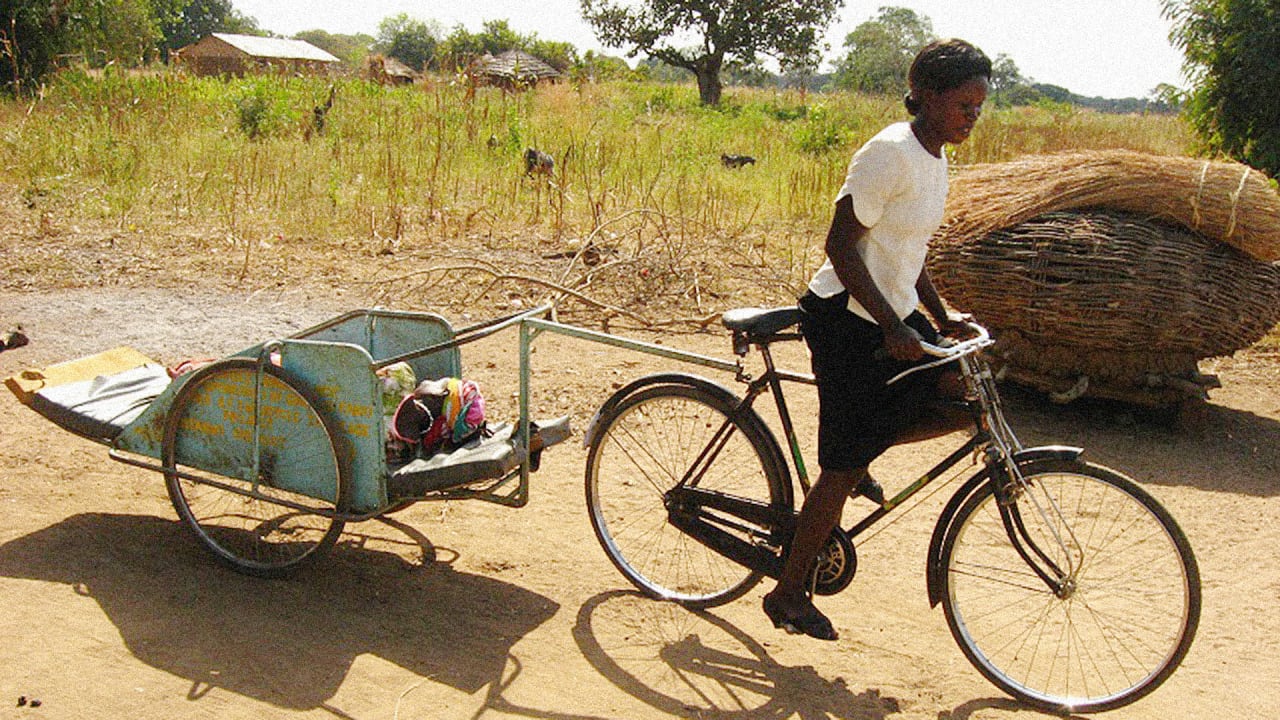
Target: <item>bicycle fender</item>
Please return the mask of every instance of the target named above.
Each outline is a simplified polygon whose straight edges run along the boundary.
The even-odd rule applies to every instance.
[[[941,602],[944,584],[941,553],[944,543],[952,527],[955,515],[963,504],[981,487],[987,482],[990,476],[989,470],[985,468],[968,480],[951,498],[941,513],[932,533],[926,566],[928,598],[932,608]],[[1014,454],[1013,459],[1018,466],[1045,460],[1075,460],[1083,454],[1083,448],[1061,445],[1048,445],[1024,449]]]
[[[583,443],[584,448],[590,447],[597,431],[600,419],[609,413],[627,397],[644,388],[657,385],[680,385],[699,388],[721,397],[730,402],[736,402],[740,399],[733,391],[721,384],[703,377],[686,373],[667,372],[648,375],[633,381],[615,392],[596,411],[584,432]]]
[[[946,569],[942,567],[942,550],[944,542],[950,531],[956,514],[961,506],[981,487],[988,482],[990,475],[989,469],[984,467],[961,486],[951,497],[941,513],[932,532],[926,566],[927,591],[930,607],[935,607],[941,602],[944,585],[943,578]]]

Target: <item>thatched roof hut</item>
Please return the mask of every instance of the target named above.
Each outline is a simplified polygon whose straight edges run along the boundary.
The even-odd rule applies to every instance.
[[[365,79],[385,85],[410,85],[417,81],[420,76],[419,73],[395,58],[373,53],[366,60],[364,73]]]
[[[998,341],[992,352],[1007,377],[1050,393],[1059,402],[1090,395],[1161,407],[1204,397],[1217,380],[1198,373],[1198,360],[1232,353],[1258,341],[1280,321],[1280,197],[1257,172],[1238,164],[1108,151],[1042,156],[964,169],[953,183],[947,221],[932,243],[928,269],[942,296],[989,327]]]
[[[175,60],[178,65],[197,75],[205,76],[228,75],[240,76],[250,72],[276,71],[322,74],[339,61],[336,57],[304,41],[222,33],[213,33],[192,44],[177,51]]]
[[[496,56],[486,55],[478,59],[474,64],[471,74],[479,82],[512,90],[534,87],[542,83],[556,83],[565,78],[563,74],[542,60],[522,50],[513,49]]]

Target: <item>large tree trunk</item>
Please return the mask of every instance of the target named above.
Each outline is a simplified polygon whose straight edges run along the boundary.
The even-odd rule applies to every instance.
[[[720,72],[724,58],[712,56],[703,59],[694,70],[697,79],[701,104],[714,106],[719,104],[721,99],[722,86],[720,79]]]

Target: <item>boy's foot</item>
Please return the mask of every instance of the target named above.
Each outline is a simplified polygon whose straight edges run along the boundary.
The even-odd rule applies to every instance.
[[[861,495],[877,505],[882,506],[885,504],[885,497],[883,489],[876,480],[869,475],[865,475],[854,488],[851,494],[855,495]]]
[[[821,640],[833,641],[839,638],[829,619],[810,603],[798,612],[784,608],[774,595],[765,595],[763,602],[763,610],[776,628],[780,628],[791,634],[802,634]]]

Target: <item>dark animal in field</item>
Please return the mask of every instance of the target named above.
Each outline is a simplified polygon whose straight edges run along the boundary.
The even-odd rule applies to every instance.
[[[720,159],[723,166],[727,168],[737,169],[756,162],[756,158],[745,155],[738,155],[722,154]]]
[[[322,104],[314,107],[311,127],[306,128],[305,139],[309,140],[313,132],[317,134],[323,133],[326,125],[327,113],[332,109],[336,93],[336,86],[330,84],[327,100]]]
[[[525,150],[524,156],[526,171],[526,176],[541,175],[549,176],[553,174],[554,168],[554,159],[548,154],[532,148]]]

